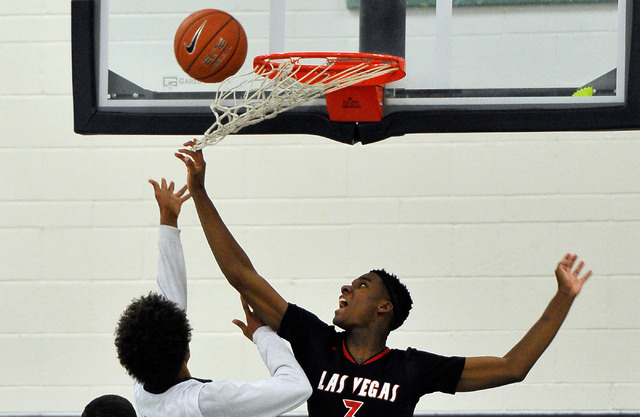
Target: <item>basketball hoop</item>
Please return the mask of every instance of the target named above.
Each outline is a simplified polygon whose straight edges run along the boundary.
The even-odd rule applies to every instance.
[[[217,96],[211,107],[216,119],[214,123],[196,143],[193,149],[200,149],[217,143],[225,137],[247,126],[255,124],[316,98],[325,95],[330,120],[349,122],[380,121],[382,117],[383,88],[386,83],[398,80],[405,76],[405,62],[403,58],[379,54],[334,52],[298,52],[263,55],[255,57],[253,64],[253,72],[242,75],[233,76],[220,83]]]

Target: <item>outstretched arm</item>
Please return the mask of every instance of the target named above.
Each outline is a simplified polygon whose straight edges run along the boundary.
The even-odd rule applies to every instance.
[[[473,357],[467,358],[463,372],[457,386],[457,392],[480,390],[522,381],[536,362],[552,341],[563,323],[575,298],[580,292],[583,285],[591,275],[591,271],[586,272],[583,276],[579,276],[585,263],[581,261],[576,265],[577,255],[567,254],[557,266],[555,273],[558,284],[558,291],[552,299],[541,317],[518,343],[503,358],[493,357]]]
[[[176,192],[174,182],[167,183],[164,177],[160,183],[150,178],[149,182],[153,187],[160,214],[158,271],[157,282],[161,293],[168,299],[177,303],[183,310],[187,310],[187,296],[186,267],[180,237],[180,231],[177,227],[182,204],[190,198],[186,185]]]
[[[222,272],[228,281],[241,295],[268,326],[277,331],[288,304],[255,269],[248,257],[226,226],[213,203],[209,197],[205,188],[205,176],[206,164],[201,150],[197,151],[185,148],[180,150],[174,155],[185,163],[188,172],[187,179],[187,184],[189,191],[193,198],[203,230],[211,250]],[[192,141],[183,144],[188,147],[194,145]]]

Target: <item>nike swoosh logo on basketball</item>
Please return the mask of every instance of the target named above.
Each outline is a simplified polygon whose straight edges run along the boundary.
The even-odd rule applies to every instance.
[[[187,53],[191,54],[194,50],[196,44],[201,32],[203,29],[207,21],[205,20],[198,29],[194,35],[190,43],[190,44],[185,43],[184,45],[187,52]]]

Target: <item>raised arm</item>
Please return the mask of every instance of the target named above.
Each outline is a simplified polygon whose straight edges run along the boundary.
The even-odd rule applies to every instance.
[[[150,178],[149,182],[153,187],[160,214],[159,238],[158,243],[159,250],[157,282],[161,293],[168,299],[177,303],[183,310],[187,310],[187,286],[186,267],[180,237],[180,231],[177,227],[182,204],[190,198],[186,185],[176,192],[174,182],[169,183],[163,178],[160,183]]]
[[[558,265],[555,272],[558,288],[557,292],[548,305],[541,317],[518,343],[503,357],[468,357],[457,387],[457,392],[480,390],[522,381],[536,362],[552,341],[563,323],[575,298],[580,292],[583,285],[591,275],[591,270],[580,276],[584,264],[581,260],[576,266],[577,255],[567,254]]]
[[[277,332],[287,307],[287,303],[264,278],[259,275],[246,254],[226,226],[213,203],[209,197],[205,188],[205,176],[206,164],[201,150],[195,151],[185,148],[180,150],[174,155],[185,163],[188,172],[187,179],[187,184],[189,191],[193,198],[203,230],[211,250],[222,272],[228,281],[241,295],[264,321],[268,325]],[[193,140],[184,144],[188,147],[194,144]]]

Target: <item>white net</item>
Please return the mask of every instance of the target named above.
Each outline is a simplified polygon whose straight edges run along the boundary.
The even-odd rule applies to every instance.
[[[365,62],[345,66],[342,60],[327,58],[309,70],[309,63],[303,72],[298,60],[288,59],[275,65],[267,64],[254,69],[254,72],[231,77],[220,83],[216,99],[210,106],[216,120],[192,148],[197,150],[211,145],[215,145],[228,135],[236,132],[245,127],[274,117],[278,114],[331,92],[369,80],[397,70],[398,68],[391,63],[379,63],[375,65]],[[336,70],[338,61],[340,69]]]

